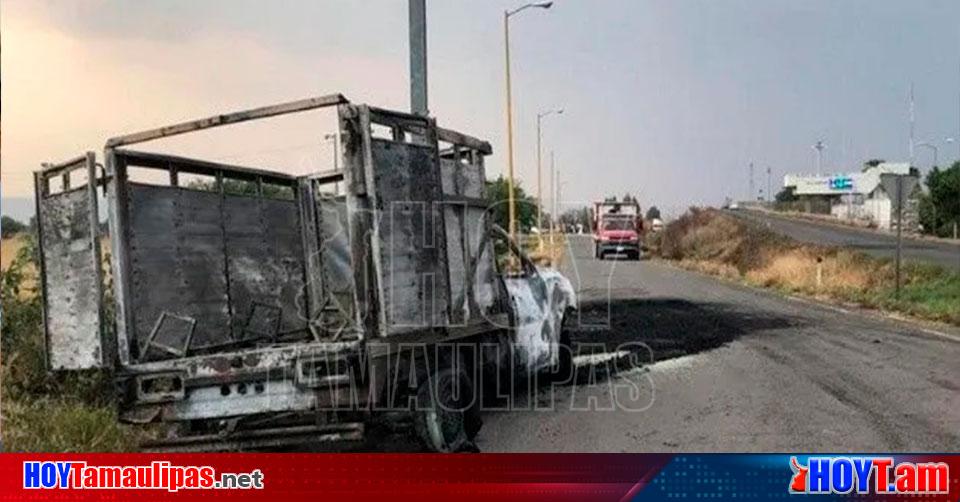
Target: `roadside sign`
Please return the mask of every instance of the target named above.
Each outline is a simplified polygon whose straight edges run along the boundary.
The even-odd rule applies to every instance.
[[[899,203],[899,193],[902,193],[904,198],[908,199],[910,195],[917,185],[919,180],[916,176],[890,174],[881,176],[881,184],[891,200],[892,207],[896,208]],[[898,179],[902,179],[902,192],[898,190]]]

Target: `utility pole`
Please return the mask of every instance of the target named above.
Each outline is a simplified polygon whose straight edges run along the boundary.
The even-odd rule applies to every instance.
[[[771,175],[771,167],[767,166],[766,172],[767,176],[767,194],[768,202],[772,202],[773,198],[772,190]]]
[[[900,301],[901,275],[902,232],[902,219],[903,185],[903,175],[898,175],[896,179],[897,203],[897,236],[896,257],[895,264],[896,270],[895,300]]]
[[[813,147],[817,152],[817,166],[816,168],[817,172],[817,176],[821,176],[822,172],[822,150],[826,148],[822,140],[818,140]]]
[[[516,9],[503,11],[504,39],[504,52],[506,100],[507,144],[507,153],[508,175],[507,183],[508,193],[508,203],[509,233],[511,240],[516,241],[516,213],[514,187],[514,161],[512,96],[510,50],[509,23],[510,17],[530,8],[549,9],[552,5],[552,1],[528,3]]]
[[[754,165],[751,161],[749,164],[749,189],[748,193],[747,202],[753,201],[755,196],[754,183]]]
[[[555,204],[558,212],[560,211],[561,201],[562,184],[563,184],[560,180],[560,173],[561,172],[557,171],[555,176],[556,180],[556,200]],[[562,220],[559,225],[560,228],[560,232],[564,233]]]
[[[409,14],[409,45],[410,67],[410,90],[411,110],[414,115],[429,116],[427,88],[427,44],[425,0],[408,0]]]
[[[543,226],[542,213],[543,202],[542,193],[542,163],[541,159],[542,153],[542,120],[546,117],[553,114],[563,114],[563,108],[550,110],[543,112],[538,112],[537,117],[537,209],[537,226],[540,231],[538,240],[541,251],[543,244],[542,235]]]
[[[915,115],[914,92],[914,85],[911,81],[909,92],[909,125],[910,129],[909,132],[909,157],[910,165],[914,166],[915,154],[914,150],[915,148],[914,140],[915,128]]]
[[[557,220],[559,220],[560,216],[557,212],[557,165],[553,156],[553,150],[550,150],[550,205],[554,207],[550,211],[551,215],[550,220],[550,248],[553,249],[553,236],[557,231]]]

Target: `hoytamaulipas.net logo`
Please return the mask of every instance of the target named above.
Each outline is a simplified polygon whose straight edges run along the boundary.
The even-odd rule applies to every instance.
[[[193,489],[264,489],[264,474],[258,469],[249,472],[231,473],[224,472],[218,473],[212,466],[190,466],[174,465],[165,461],[155,461],[147,465],[128,465],[124,466],[102,465],[90,465],[82,461],[23,461],[23,488],[28,489],[141,489],[166,490],[170,492]]]
[[[790,493],[805,494],[914,494],[923,495],[948,493],[949,485],[949,465],[941,462],[895,462],[893,457],[854,457],[809,457],[803,465],[794,457],[790,457],[790,466],[793,472],[789,488]]]

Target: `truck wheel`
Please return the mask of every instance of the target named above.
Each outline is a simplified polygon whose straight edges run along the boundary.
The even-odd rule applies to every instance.
[[[482,425],[480,414],[480,398],[471,380],[464,371],[447,368],[435,373],[417,389],[417,408],[414,419],[415,432],[428,450],[439,453],[470,452],[479,451],[473,442]]]
[[[558,362],[553,377],[555,382],[566,383],[571,383],[574,375],[573,354],[573,348],[571,342],[570,333],[566,326],[567,321],[569,317],[569,312],[566,312],[561,323],[561,330],[559,340]]]

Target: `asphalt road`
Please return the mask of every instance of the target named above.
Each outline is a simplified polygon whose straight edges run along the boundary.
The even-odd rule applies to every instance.
[[[572,237],[573,259],[563,268],[581,292],[582,316],[573,336],[574,343],[605,343],[607,353],[624,343],[642,344],[627,347],[639,360],[651,359],[640,368],[624,367],[615,372],[595,358],[578,357],[578,384],[558,387],[551,397],[549,385],[531,399],[519,399],[510,411],[488,411],[477,443],[482,451],[615,452],[654,451],[960,451],[960,335],[957,331],[935,331],[914,325],[809,302],[793,300],[675,269],[658,261],[597,261],[592,258],[589,237]]]
[[[790,218],[754,211],[728,211],[728,213],[744,219],[764,225],[777,232],[802,242],[846,247],[860,250],[878,257],[895,258],[896,236],[863,229]],[[922,261],[936,264],[956,270],[960,270],[960,244],[904,238],[902,251],[904,260]]]

